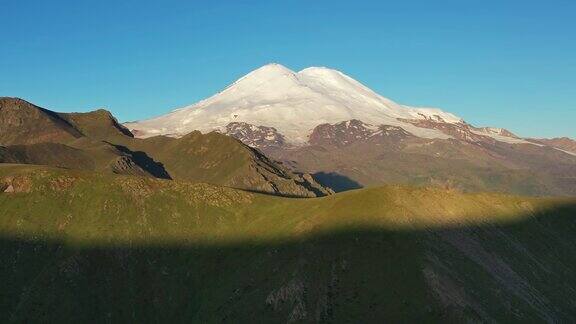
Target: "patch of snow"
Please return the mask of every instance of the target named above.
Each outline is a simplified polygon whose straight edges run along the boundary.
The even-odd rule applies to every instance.
[[[575,153],[568,151],[555,147],[552,147],[557,150],[568,154],[574,156],[576,156],[576,153]]]
[[[487,136],[492,138],[498,141],[513,144],[532,144],[538,145],[536,144],[534,143],[523,139],[505,136],[495,132],[489,131],[491,132],[484,132],[472,129],[471,128],[471,132],[478,135]]]

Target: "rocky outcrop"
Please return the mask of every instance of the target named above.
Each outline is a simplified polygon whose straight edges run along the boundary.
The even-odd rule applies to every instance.
[[[495,135],[507,137],[516,139],[520,139],[521,138],[508,130],[503,128],[487,127],[475,128],[473,127],[476,131],[490,135]]]
[[[487,134],[485,135],[478,131],[474,132],[475,128],[465,122],[455,123],[447,123],[441,120],[429,118],[423,119],[400,119],[401,121],[410,123],[417,127],[438,130],[456,139],[471,143],[488,143],[492,144],[496,141]]]
[[[0,179],[0,193],[27,193],[31,191],[32,187],[32,182],[31,178],[27,176],[18,175],[16,176],[6,176]]]
[[[250,153],[253,157],[246,171],[240,173],[228,182],[231,186],[248,190],[290,197],[317,197],[329,195],[334,193],[334,191],[318,183],[311,175],[293,172],[285,168],[276,162],[271,160],[259,151],[252,148]]]
[[[228,124],[223,132],[225,134],[233,137],[241,141],[248,146],[262,149],[282,147],[286,145],[286,141],[283,135],[278,132],[274,127],[258,126],[242,122],[233,122]]]
[[[365,123],[355,119],[334,124],[323,124],[316,127],[312,132],[309,139],[309,143],[313,145],[323,145],[343,147],[359,142],[376,142],[385,138],[398,140],[413,136],[400,127],[385,125],[376,126]]]

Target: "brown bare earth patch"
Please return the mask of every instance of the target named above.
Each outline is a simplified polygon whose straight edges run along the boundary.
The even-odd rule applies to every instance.
[[[8,176],[0,179],[0,192],[7,193],[29,193],[32,188],[32,182],[30,178],[26,176]]]
[[[66,190],[73,186],[76,180],[76,178],[67,176],[60,176],[60,177],[50,180],[49,184],[51,189],[55,191],[61,191]]]

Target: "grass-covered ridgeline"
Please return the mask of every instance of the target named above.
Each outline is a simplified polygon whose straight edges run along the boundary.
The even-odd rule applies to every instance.
[[[456,321],[562,321],[574,317],[576,277],[571,265],[576,264],[576,208],[573,200],[530,198],[485,193],[465,194],[443,189],[392,186],[357,190],[315,199],[293,199],[253,193],[212,185],[31,166],[3,165],[0,169],[0,273],[3,286],[0,295],[0,313],[5,321],[110,322],[309,322]]]

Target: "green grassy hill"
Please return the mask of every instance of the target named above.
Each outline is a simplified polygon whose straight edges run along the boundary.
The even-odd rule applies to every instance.
[[[116,141],[134,151],[144,151],[157,161],[161,161],[169,174],[175,179],[199,182],[205,182],[258,192],[287,196],[302,197],[308,197],[323,196],[331,192],[320,185],[308,175],[297,174],[287,170],[258,151],[243,144],[234,138],[213,132],[204,135],[197,131],[177,139],[161,136],[144,139],[123,138]]]
[[[30,144],[48,142],[60,142],[71,141],[82,136],[80,132],[57,114],[48,110],[39,107],[18,98],[0,97],[0,144],[4,145],[17,144]]]
[[[172,178],[197,182],[206,182],[254,191],[286,196],[305,197],[315,197],[329,194],[332,192],[318,184],[312,177],[292,172],[253,149],[230,137],[218,133],[202,134],[197,131],[178,139],[166,137],[159,137],[143,140],[137,139],[107,111],[102,109],[86,113],[58,113],[38,107],[21,99],[0,97],[0,163],[34,164],[121,174],[146,176],[168,179]]]
[[[449,190],[392,186],[357,190],[315,199],[292,199],[252,193],[206,184],[8,164],[0,166],[0,264],[0,277],[5,282],[0,293],[0,312],[7,321],[185,322],[205,323],[222,322],[306,322],[369,323],[418,321],[437,322],[487,321],[530,322],[567,322],[576,315],[575,283],[576,243],[576,200],[528,198],[495,194],[464,194]]]

